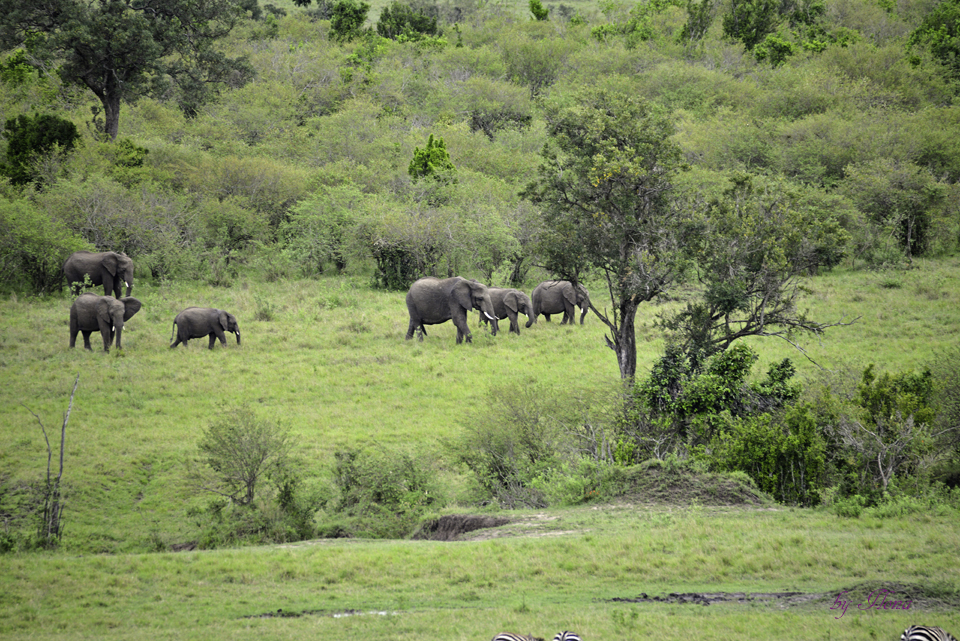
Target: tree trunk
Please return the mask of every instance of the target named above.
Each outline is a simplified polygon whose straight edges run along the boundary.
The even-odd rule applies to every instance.
[[[636,373],[636,355],[635,318],[639,303],[629,299],[621,302],[619,313],[612,322],[591,306],[595,314],[609,328],[609,335],[605,337],[607,344],[616,354],[622,381],[632,383]]]
[[[120,97],[111,95],[103,98],[102,103],[104,107],[104,131],[111,141],[115,141],[117,137],[119,129],[120,103]]]

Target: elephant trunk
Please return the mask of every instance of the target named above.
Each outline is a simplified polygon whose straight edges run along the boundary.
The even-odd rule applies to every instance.
[[[531,326],[537,322],[537,317],[531,313],[527,313],[528,319],[528,320],[526,324],[525,325],[526,328],[530,328]]]
[[[121,324],[119,325],[115,325],[111,332],[111,339],[115,339],[116,348],[119,350],[122,349],[122,345],[121,340],[123,325]]]
[[[236,338],[236,342],[238,346],[241,345],[241,338],[239,330],[238,329],[235,333]]]

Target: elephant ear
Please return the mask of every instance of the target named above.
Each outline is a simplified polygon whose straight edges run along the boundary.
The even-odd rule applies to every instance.
[[[105,323],[112,325],[113,323],[113,319],[110,312],[110,304],[114,299],[111,297],[101,296],[96,304],[97,314],[99,320]]]
[[[142,304],[138,299],[131,297],[126,297],[119,300],[125,305],[124,317],[123,315],[124,321],[126,321],[133,317],[141,308]]]
[[[473,309],[473,302],[472,291],[475,284],[466,280],[462,280],[455,285],[452,298],[454,298],[459,306],[467,310]]]
[[[116,276],[119,265],[119,259],[117,254],[113,252],[108,252],[103,257],[101,263],[112,276]]]
[[[508,292],[504,297],[503,301],[505,306],[512,312],[516,314],[519,310],[519,303],[518,296],[517,292]]]
[[[227,312],[223,311],[224,310],[219,310],[218,318],[221,328],[225,331],[229,331],[229,321]]]
[[[563,288],[562,293],[565,300],[572,305],[575,306],[577,305],[577,293],[575,289],[571,284],[567,283],[567,285]]]

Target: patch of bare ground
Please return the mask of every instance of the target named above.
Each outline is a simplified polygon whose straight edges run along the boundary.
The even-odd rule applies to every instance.
[[[652,596],[644,593],[631,597],[617,597],[610,600],[614,602],[644,604],[674,603],[706,606],[716,604],[767,605],[781,609],[806,606],[815,609],[833,610],[839,619],[844,613],[874,609],[879,610],[954,610],[960,606],[960,593],[954,587],[877,581],[873,581],[840,588],[824,593],[785,592],[763,593],[729,592],[675,593]]]

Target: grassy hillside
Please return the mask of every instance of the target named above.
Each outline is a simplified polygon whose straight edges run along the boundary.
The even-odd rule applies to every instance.
[[[619,378],[614,354],[603,344],[604,326],[591,314],[582,327],[540,322],[518,336],[475,330],[473,344],[455,345],[455,329],[450,323],[430,328],[424,343],[404,340],[408,320],[403,294],[372,291],[362,279],[337,278],[269,283],[250,277],[227,289],[140,281],[134,289],[144,308],[127,325],[122,353],[68,349],[69,297],[9,297],[0,302],[0,379],[0,462],[5,473],[17,478],[39,477],[46,468],[46,446],[34,412],[42,419],[56,453],[60,424],[76,374],[80,379],[66,436],[65,480],[67,491],[65,550],[77,552],[137,551],[196,539],[196,523],[184,516],[189,508],[203,506],[211,498],[187,484],[185,462],[196,455],[200,432],[227,409],[249,402],[257,414],[291,428],[312,479],[327,476],[336,450],[374,445],[405,446],[437,463],[453,503],[462,497],[463,472],[448,465],[441,441],[484,419],[490,391],[500,387],[538,385],[557,394],[584,395],[614,389]],[[840,270],[809,279],[803,304],[815,319],[857,321],[829,331],[820,342],[806,338],[801,344],[822,367],[856,376],[870,362],[889,372],[922,367],[940,350],[958,344],[960,260],[949,258],[924,262],[912,271],[879,273]],[[220,307],[239,316],[243,342],[207,350],[205,339],[170,351],[171,321],[179,310],[192,305]],[[644,306],[638,319],[639,371],[644,374],[660,352],[661,336],[653,324],[659,308]],[[783,341],[754,340],[763,364],[791,357],[804,380],[815,381],[820,374],[816,366]]]

